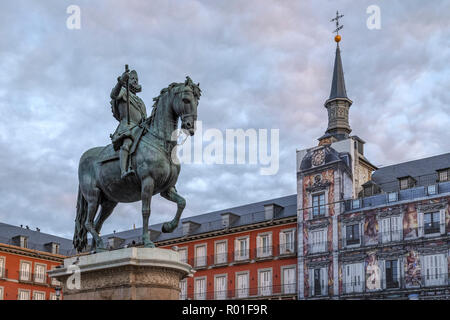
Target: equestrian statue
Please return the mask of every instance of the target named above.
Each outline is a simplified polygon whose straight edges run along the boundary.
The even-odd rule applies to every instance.
[[[186,203],[185,199],[178,193],[175,187],[180,171],[180,165],[175,150],[178,142],[174,138],[180,118],[182,131],[189,135],[194,135],[198,103],[201,93],[200,86],[187,77],[184,83],[173,83],[161,91],[159,96],[155,98],[151,115],[147,118],[145,104],[137,95],[142,89],[138,82],[138,76],[135,70],[129,71],[127,64],[124,73],[119,77],[111,93],[111,109],[114,117],[120,122],[112,137],[112,143],[106,146],[89,149],[81,156],[78,172],[79,183],[74,237],[72,242],[79,253],[88,246],[87,234],[92,234],[92,250],[98,252],[107,250],[100,236],[102,225],[111,214],[118,203],[129,203],[141,200],[143,221],[142,240],[144,247],[155,247],[150,239],[148,227],[151,208],[151,200],[153,195],[159,194],[166,199],[177,204],[177,211],[172,221],[163,224],[162,232],[171,233],[177,227]]]

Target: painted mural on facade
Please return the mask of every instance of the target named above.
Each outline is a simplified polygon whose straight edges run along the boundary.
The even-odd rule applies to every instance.
[[[417,237],[418,233],[418,225],[417,216],[416,205],[413,203],[407,205],[404,214],[403,222],[403,226],[404,238],[406,239],[413,238]]]
[[[408,289],[408,287],[413,287],[420,286],[421,284],[422,277],[421,276],[421,270],[419,257],[419,253],[413,249],[409,249],[408,255],[406,256],[405,267],[405,285]]]
[[[373,212],[371,213],[366,215],[366,218],[364,224],[364,243],[367,245],[373,245],[378,243],[378,226],[376,214],[377,213]]]
[[[367,290],[373,291],[376,290],[380,290],[381,288],[381,269],[379,265],[379,262],[376,255],[376,252],[370,252],[367,257],[365,261],[366,277],[366,286]]]

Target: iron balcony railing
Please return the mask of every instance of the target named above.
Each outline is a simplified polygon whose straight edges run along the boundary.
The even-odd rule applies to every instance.
[[[205,256],[199,256],[181,260],[180,261],[187,263],[198,269],[205,268],[212,266],[219,266],[234,263],[244,263],[250,260],[270,259],[276,257],[290,257],[296,255],[296,242],[274,246],[266,246],[240,251],[235,251]]]
[[[253,299],[257,298],[261,299],[268,298],[276,296],[295,296],[297,293],[297,283],[288,283],[290,284],[278,285],[273,285],[245,288],[223,290],[219,290],[202,292],[196,292],[188,294],[180,294],[180,300],[187,300],[185,299],[194,300],[222,300],[245,299]]]

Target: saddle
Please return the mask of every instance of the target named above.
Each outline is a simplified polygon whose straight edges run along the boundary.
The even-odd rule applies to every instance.
[[[120,150],[115,150],[114,145],[111,143],[103,148],[100,153],[98,162],[102,163],[110,161],[117,160],[121,157],[120,156],[119,154]],[[133,143],[130,149],[129,156],[131,161],[131,157],[133,156],[142,137],[145,132],[146,128],[139,126],[132,130],[135,130],[135,134],[133,136]]]

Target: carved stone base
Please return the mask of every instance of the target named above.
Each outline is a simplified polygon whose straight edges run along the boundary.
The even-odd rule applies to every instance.
[[[155,248],[127,248],[104,252],[65,259],[63,268],[56,269],[48,272],[50,276],[60,281],[64,300],[179,300],[179,286],[180,280],[192,274],[192,269],[190,265],[180,262],[178,252],[171,250]]]

